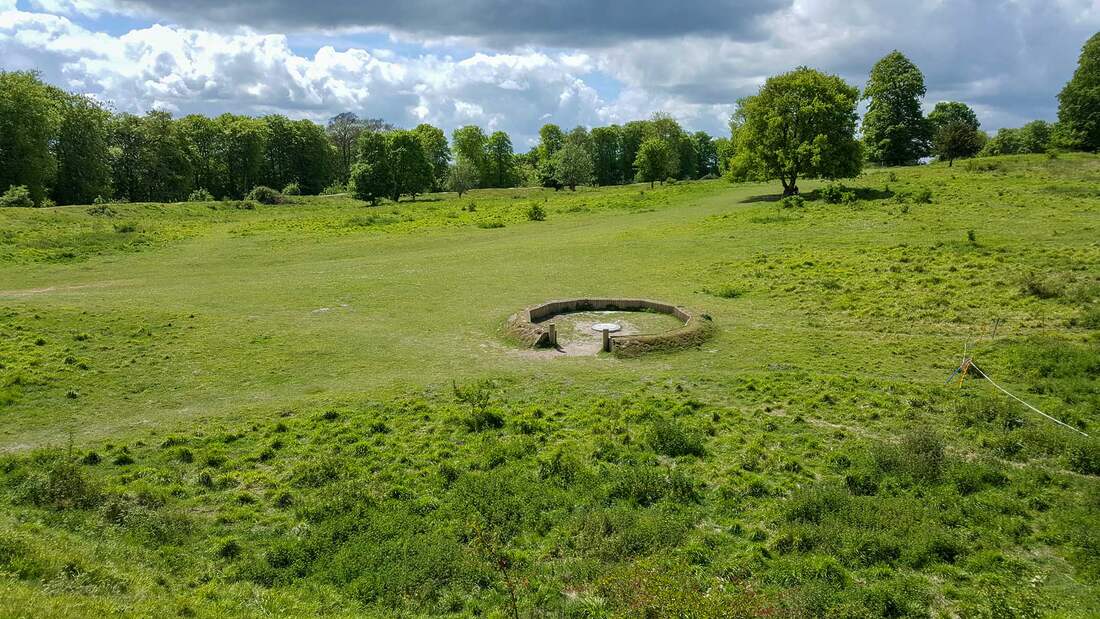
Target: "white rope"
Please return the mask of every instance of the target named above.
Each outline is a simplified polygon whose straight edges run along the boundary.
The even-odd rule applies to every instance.
[[[1090,437],[1088,434],[1053,417],[1045,413],[1023,400],[1008,391],[995,382],[983,371],[977,366],[972,364],[971,367],[985,378],[993,386],[1010,397],[1033,411],[1054,422],[1086,437]]]

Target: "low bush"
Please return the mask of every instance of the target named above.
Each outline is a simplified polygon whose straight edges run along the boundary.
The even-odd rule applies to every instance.
[[[282,204],[285,200],[282,194],[272,188],[264,186],[255,186],[246,197],[246,200],[267,205],[275,205]]]
[[[0,207],[18,207],[25,208],[34,207],[35,204],[27,187],[21,185],[17,186],[13,185],[8,188],[3,194],[0,194]]]
[[[281,193],[286,196],[297,196],[301,195],[301,190],[300,185],[296,182],[291,182],[284,187]]]
[[[200,188],[191,192],[188,198],[188,202],[214,202],[215,198],[209,191],[204,188]]]
[[[531,221],[544,221],[546,218],[546,213],[544,208],[539,203],[532,203],[526,212],[527,219]]]
[[[660,418],[651,424],[647,435],[647,442],[655,452],[672,457],[687,456],[701,456],[705,454],[705,450],[701,436],[674,419]]]

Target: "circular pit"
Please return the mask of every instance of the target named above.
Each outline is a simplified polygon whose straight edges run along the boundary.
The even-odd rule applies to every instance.
[[[552,301],[529,307],[509,318],[507,331],[528,348],[555,348],[564,353],[576,355],[596,354],[603,351],[622,357],[633,357],[652,352],[676,350],[698,346],[713,334],[715,327],[711,316],[663,302],[643,299],[584,298]]]

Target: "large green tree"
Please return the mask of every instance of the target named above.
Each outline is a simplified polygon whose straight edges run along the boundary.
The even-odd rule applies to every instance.
[[[950,167],[955,159],[974,156],[984,147],[985,135],[979,129],[980,123],[973,109],[961,102],[938,102],[928,116],[928,120],[933,132],[933,153],[938,159],[948,161]]]
[[[698,131],[691,135],[692,146],[695,152],[695,157],[697,164],[697,172],[696,176],[699,178],[718,174],[718,151],[717,146],[713,138],[707,133],[703,131]]]
[[[575,191],[577,185],[591,183],[593,178],[593,163],[588,151],[576,142],[569,141],[552,156],[555,179],[560,185]]]
[[[292,161],[293,173],[302,193],[306,195],[316,195],[328,187],[338,172],[337,153],[327,136],[323,127],[311,121],[303,119],[293,122],[295,149]]]
[[[484,132],[480,127],[473,125],[468,125],[455,130],[452,134],[452,150],[456,161],[466,161],[475,167],[478,171],[480,187],[487,187],[491,185],[492,181],[486,154],[486,147],[488,139]]]
[[[671,176],[675,166],[673,160],[677,155],[672,151],[667,142],[657,137],[651,137],[642,142],[638,149],[635,162],[633,167],[636,171],[636,180],[640,182],[650,182],[651,188],[656,181],[662,182]]]
[[[418,135],[412,131],[396,130],[385,134],[389,167],[392,177],[392,186],[390,197],[396,202],[403,195],[415,196],[430,190],[433,179],[432,166],[424,150]]]
[[[1100,151],[1100,33],[1096,33],[1083,46],[1075,73],[1059,94],[1059,109],[1058,114],[1060,129],[1067,136],[1072,146],[1089,151]]]
[[[358,137],[364,129],[364,125],[355,113],[349,112],[344,112],[330,118],[326,126],[326,132],[337,152],[336,164],[337,170],[337,177],[343,182],[347,182],[349,178],[351,167],[355,162]]]
[[[360,134],[357,144],[357,159],[352,168],[350,181],[352,193],[359,199],[376,205],[381,198],[393,196],[394,182],[393,171],[390,166],[389,145],[385,135],[378,132],[365,131]]]
[[[923,74],[915,64],[902,54],[895,50],[878,61],[872,69],[863,97],[869,100],[868,110],[863,120],[862,131],[868,159],[884,166],[912,165],[930,153],[931,128],[922,113],[921,102],[926,92]]]
[[[207,190],[240,199],[255,186],[260,183],[267,138],[266,126],[261,120],[245,116],[224,114],[215,119],[219,132],[218,156],[225,164],[225,187],[220,191],[211,188]]]
[[[513,147],[510,137],[504,131],[496,131],[488,139],[486,143],[486,170],[490,177],[491,186],[500,188],[511,187],[515,185],[515,165]]]
[[[200,115],[194,114],[183,117],[177,121],[178,128],[185,142],[193,176],[193,187],[209,190],[217,199],[228,195],[227,185],[228,163],[225,159],[223,148],[225,139],[222,133],[222,128],[216,120]]]
[[[54,200],[60,204],[89,204],[99,196],[108,197],[111,192],[111,172],[108,145],[110,114],[91,98],[59,92],[61,117],[54,148],[57,165],[57,175],[52,194]]]
[[[44,199],[48,185],[53,179],[56,169],[56,163],[49,147],[50,140],[54,137],[61,119],[56,100],[51,94],[50,89],[41,82],[37,74],[29,72],[0,72],[0,194],[12,186],[26,186],[36,204]]]
[[[539,131],[540,141],[536,150],[537,154],[537,171],[540,184],[544,187],[560,188],[554,168],[554,155],[565,145],[565,134],[557,124],[544,124]]]
[[[445,134],[441,129],[425,123],[419,125],[413,130],[420,140],[426,154],[433,168],[433,191],[441,191],[446,187],[451,157],[451,152]]]
[[[756,95],[739,101],[738,114],[741,123],[737,133],[736,154],[732,165],[734,178],[767,180],[779,178],[785,195],[797,194],[799,190],[797,183],[800,178],[848,178],[856,176],[861,171],[863,157],[860,143],[855,139],[859,90],[833,75],[827,75],[806,67],[801,67],[793,71],[769,78]]]
[[[621,182],[622,166],[620,160],[622,156],[621,128],[617,125],[593,128],[590,133],[592,145],[592,154],[594,169],[595,182],[600,185],[613,185]]]

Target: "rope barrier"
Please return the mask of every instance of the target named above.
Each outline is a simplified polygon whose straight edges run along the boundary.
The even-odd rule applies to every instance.
[[[971,363],[970,367],[988,381],[993,386],[1000,391],[1011,398],[1022,404],[1031,410],[1054,422],[1086,437],[1090,435],[1072,426],[1071,426],[1052,416],[1047,414],[1025,401],[1016,396],[999,385],[977,366]]]

